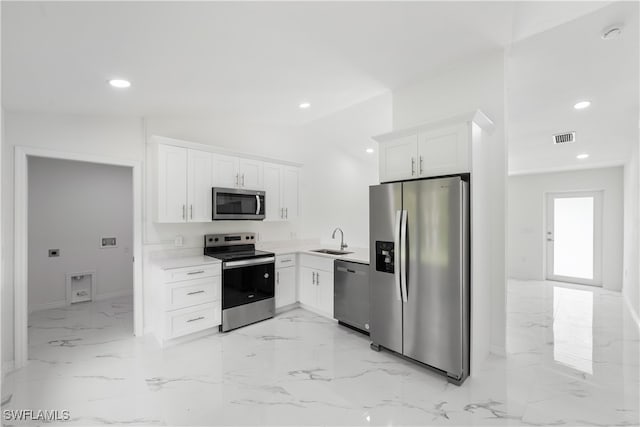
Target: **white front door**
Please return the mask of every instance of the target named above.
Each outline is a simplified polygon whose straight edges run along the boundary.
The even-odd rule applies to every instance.
[[[547,193],[547,217],[546,236],[547,252],[546,275],[547,279],[566,282],[602,286],[602,192],[575,192],[571,193]]]

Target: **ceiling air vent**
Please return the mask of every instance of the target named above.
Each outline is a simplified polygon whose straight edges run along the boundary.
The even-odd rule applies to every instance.
[[[571,143],[575,142],[575,132],[568,132],[566,133],[565,133],[553,135],[553,140],[554,144],[562,144]]]

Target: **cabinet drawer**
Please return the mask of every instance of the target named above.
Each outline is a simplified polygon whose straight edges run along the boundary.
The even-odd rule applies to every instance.
[[[165,339],[170,339],[216,326],[221,324],[221,306],[220,302],[213,302],[165,313]]]
[[[171,269],[165,270],[165,282],[173,282],[196,279],[206,277],[221,276],[221,264],[207,264],[198,266]]]
[[[305,267],[308,267],[314,269],[326,271],[333,272],[334,266],[334,260],[335,259],[321,256],[317,256],[305,254],[300,254],[300,264]]]
[[[296,254],[285,254],[283,255],[278,255],[276,256],[275,267],[278,268],[282,268],[294,266],[296,265]]]
[[[166,285],[165,310],[172,310],[191,306],[221,299],[221,277],[219,276],[205,278],[172,283]]]

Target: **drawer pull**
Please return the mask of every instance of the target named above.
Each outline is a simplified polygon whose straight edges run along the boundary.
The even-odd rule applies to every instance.
[[[281,263],[285,263],[292,262],[292,260],[290,259],[285,259],[280,261]]]
[[[198,271],[189,272],[186,274],[190,275],[201,274],[205,272],[204,270],[200,270]]]
[[[205,317],[203,316],[202,316],[192,319],[187,320],[188,324],[190,322],[193,322],[205,319]]]
[[[193,295],[202,293],[206,292],[203,290],[198,290],[200,291],[195,291],[187,293],[187,295]]]

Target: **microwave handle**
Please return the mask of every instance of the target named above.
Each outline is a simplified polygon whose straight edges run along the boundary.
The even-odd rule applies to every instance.
[[[258,195],[256,195],[257,205],[256,215],[260,214],[261,206],[260,196]]]

